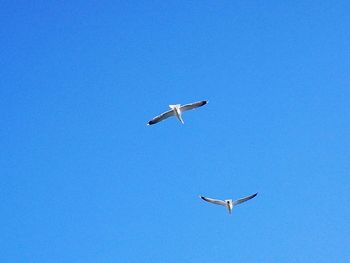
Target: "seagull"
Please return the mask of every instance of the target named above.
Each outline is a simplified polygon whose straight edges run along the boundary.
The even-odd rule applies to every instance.
[[[255,194],[233,201],[232,199],[223,200],[220,200],[209,198],[202,196],[200,196],[200,198],[206,201],[214,204],[221,205],[225,206],[228,210],[231,215],[232,210],[234,206],[240,204],[249,200],[255,197],[258,193],[255,193]]]
[[[176,116],[179,121],[183,124],[184,124],[184,122],[181,115],[183,111],[191,110],[202,106],[208,103],[208,102],[206,99],[205,101],[201,101],[187,104],[181,106],[181,104],[169,105],[169,106],[171,110],[170,110],[159,115],[150,120],[147,125],[152,125],[157,123],[167,118],[172,116]]]

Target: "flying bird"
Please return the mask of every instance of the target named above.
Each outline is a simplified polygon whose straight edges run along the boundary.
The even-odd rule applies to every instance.
[[[184,124],[184,122],[182,118],[182,112],[186,112],[185,111],[194,109],[202,106],[208,103],[208,101],[198,101],[200,102],[196,102],[187,104],[181,106],[181,104],[169,105],[169,106],[171,110],[170,110],[159,115],[150,120],[147,125],[151,125],[155,124],[172,116],[176,116],[179,121],[183,124]]]
[[[200,196],[200,198],[210,203],[225,206],[228,210],[231,215],[232,210],[234,206],[240,204],[249,200],[255,197],[258,193],[256,193],[254,194],[249,196],[233,201],[232,199],[220,200],[209,198],[202,196]]]

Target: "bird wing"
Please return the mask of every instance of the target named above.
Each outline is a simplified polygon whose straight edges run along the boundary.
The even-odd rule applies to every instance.
[[[174,111],[173,110],[169,110],[169,111],[163,113],[155,117],[147,123],[149,124],[147,125],[152,125],[157,123],[169,117],[174,115]]]
[[[189,103],[191,104],[186,104],[180,107],[180,109],[182,112],[196,108],[200,107],[208,103],[208,101],[198,101],[200,102]]]
[[[200,196],[200,198],[206,201],[214,204],[226,206],[226,202],[222,200],[220,200],[209,198],[202,196]]]
[[[258,193],[256,193],[254,194],[249,196],[239,199],[234,202],[234,205],[237,205],[247,201],[255,197]]]

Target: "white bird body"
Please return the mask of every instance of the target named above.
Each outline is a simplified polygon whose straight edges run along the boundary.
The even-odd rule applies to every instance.
[[[235,200],[229,199],[223,200],[208,198],[209,197],[200,196],[200,198],[210,203],[224,206],[227,208],[229,213],[231,214],[232,211],[234,206],[240,204],[249,200],[253,198],[258,194],[256,193],[254,194],[240,199],[233,201]]]
[[[231,214],[232,210],[234,206],[233,204],[233,200],[231,199],[227,199],[226,201],[225,199],[226,205],[226,206],[230,214]]]
[[[177,104],[169,105],[170,109],[170,110],[159,115],[150,120],[147,125],[151,125],[155,124],[172,116],[176,116],[177,119],[183,124],[184,124],[184,122],[182,118],[182,112],[200,107],[208,103],[208,101],[198,101],[200,102],[196,102],[188,104],[181,106],[181,104]]]
[[[181,105],[179,104],[175,104],[177,105],[169,105],[170,109],[173,110],[175,115],[182,124],[184,124],[184,122],[181,115],[182,111],[181,113]]]

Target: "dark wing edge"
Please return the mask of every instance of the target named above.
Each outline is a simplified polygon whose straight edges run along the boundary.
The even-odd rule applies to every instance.
[[[211,203],[219,205],[227,206],[226,205],[225,201],[214,199],[205,197],[200,195],[199,197],[205,201]]]
[[[208,103],[208,100],[203,100],[205,101],[193,102],[195,103],[186,104],[182,106],[180,107],[182,108],[180,108],[182,112],[196,108],[203,106]]]
[[[249,200],[255,197],[255,195],[256,197],[258,193],[255,193],[255,194],[242,198],[235,201],[235,205],[240,204]]]
[[[173,110],[169,110],[169,111],[163,113],[155,117],[146,124],[148,125],[152,125],[157,123],[165,119],[174,115],[174,111]]]

